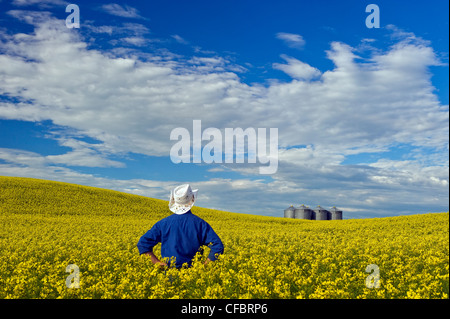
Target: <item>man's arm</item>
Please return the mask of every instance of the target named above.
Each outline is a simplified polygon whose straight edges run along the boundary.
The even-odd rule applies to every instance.
[[[167,266],[166,262],[161,262],[156,256],[153,252],[153,247],[158,244],[161,240],[161,235],[159,227],[157,223],[139,239],[137,246],[140,254],[144,254],[150,257],[153,264],[157,264],[161,267]]]
[[[203,245],[208,245],[210,248],[210,252],[206,261],[205,264],[216,260],[216,254],[218,255],[223,253],[224,251],[224,247],[222,242],[218,235],[217,235],[209,224],[205,222],[206,226],[204,229],[204,233],[203,235],[204,241]]]
[[[161,267],[163,267],[167,266],[167,263],[163,262],[160,261],[153,252],[154,251],[150,251],[145,253],[144,254],[150,257],[153,264],[157,264]]]

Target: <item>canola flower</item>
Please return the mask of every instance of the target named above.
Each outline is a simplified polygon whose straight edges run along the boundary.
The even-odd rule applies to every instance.
[[[441,213],[358,220],[318,221],[298,220],[223,212],[197,207],[192,208],[193,213],[208,221],[222,239],[226,251],[216,262],[202,265],[209,251],[197,256],[192,268],[160,270],[145,256],[139,256],[136,246],[137,239],[157,221],[170,214],[166,201],[77,185],[24,178],[0,177],[0,298],[251,298],[449,298],[449,213]],[[365,270],[370,263],[379,266],[379,288],[371,289],[364,284],[368,275]],[[67,288],[67,265],[76,265],[79,269],[79,288]],[[159,244],[154,251],[160,257]]]

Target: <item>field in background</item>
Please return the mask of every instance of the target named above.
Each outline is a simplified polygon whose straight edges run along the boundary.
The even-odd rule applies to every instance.
[[[449,298],[449,213],[415,215],[374,219],[326,221],[295,220],[218,211],[194,206],[192,212],[207,221],[221,238],[226,252],[215,262],[204,266],[200,263],[207,257],[207,250],[190,269],[160,271],[146,256],[139,256],[136,246],[138,240],[155,222],[169,215],[168,202],[114,191],[63,183],[24,178],[0,177],[0,298]],[[366,267],[371,264],[378,265],[380,288],[366,288]],[[80,288],[66,288],[66,280],[69,274],[65,269],[70,263],[79,267]],[[154,250],[159,257],[160,244]]]

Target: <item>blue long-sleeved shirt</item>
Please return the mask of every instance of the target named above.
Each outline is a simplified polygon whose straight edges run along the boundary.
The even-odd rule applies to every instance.
[[[155,223],[152,228],[141,237],[137,245],[140,254],[152,251],[155,245],[161,242],[161,257],[176,257],[176,267],[181,267],[183,263],[187,263],[190,267],[193,258],[201,246],[205,245],[209,245],[210,251],[208,258],[213,261],[216,259],[216,254],[223,254],[224,248],[221,240],[208,223],[199,217],[189,212],[181,215],[173,214]]]

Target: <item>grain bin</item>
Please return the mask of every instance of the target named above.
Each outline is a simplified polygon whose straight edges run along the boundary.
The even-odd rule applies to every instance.
[[[302,204],[302,205],[295,209],[294,214],[294,218],[299,219],[305,219],[309,220],[312,219],[312,212],[310,208]]]
[[[342,220],[343,212],[335,207],[334,205],[330,210],[331,215],[331,219],[334,220]]]
[[[319,205],[314,209],[316,220],[328,220],[328,216],[329,212],[323,208]]]
[[[284,210],[284,217],[287,218],[294,218],[294,213],[295,209],[292,204],[291,206]]]

